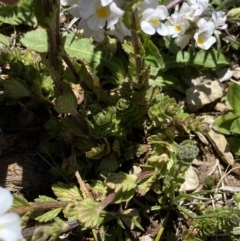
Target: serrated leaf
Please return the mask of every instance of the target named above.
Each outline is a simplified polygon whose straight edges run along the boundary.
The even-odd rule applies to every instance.
[[[35,221],[36,220],[40,222],[47,222],[52,220],[53,219],[61,212],[62,208],[60,207],[61,208],[57,208],[47,212],[37,217],[35,217]]]
[[[54,108],[57,112],[62,114],[69,113],[74,116],[77,115],[77,105],[78,107],[77,99],[73,91],[69,91],[62,94],[63,95],[58,96],[55,102],[55,106]]]
[[[33,200],[36,202],[51,202],[56,201],[54,198],[48,197],[44,195],[39,195],[39,197]]]
[[[236,83],[232,83],[234,84],[230,85],[227,93],[227,98],[229,102],[229,103],[233,109],[233,110],[235,114],[240,116],[240,103],[239,105],[240,101],[240,85]]]
[[[229,135],[232,133],[230,132],[231,126],[233,122],[237,117],[233,112],[228,112],[230,113],[224,114],[216,118],[214,124],[215,122],[216,128],[217,126],[217,131],[223,134]]]
[[[64,201],[71,201],[71,202],[75,200],[81,200],[82,198],[79,189],[73,184],[66,184],[59,182],[57,184],[53,184],[52,186],[52,190],[59,200]]]
[[[137,175],[133,174],[127,174],[123,172],[119,172],[119,173],[110,174],[106,181],[106,184],[109,188],[114,189],[115,192],[120,192],[118,191],[125,192],[133,189],[137,186],[136,182],[137,178]]]
[[[35,30],[29,31],[20,38],[20,42],[27,48],[28,48],[37,52],[47,52],[48,50],[47,34],[45,29],[37,29]]]
[[[7,24],[14,25],[24,24],[32,26],[36,27],[35,26],[37,25],[37,21],[32,10],[32,1],[26,0],[20,0],[17,5],[13,6],[10,7],[10,6],[2,4],[0,4],[0,21]]]
[[[102,216],[101,215],[101,208],[99,208],[99,203],[96,202],[90,198],[85,198],[87,199],[83,199],[79,204],[78,208],[79,212],[77,216],[77,220],[87,228],[93,228],[99,226],[102,222],[104,217]]]
[[[25,206],[30,206],[30,203],[21,195],[17,194],[13,194],[14,200],[12,207],[16,208],[14,207]]]

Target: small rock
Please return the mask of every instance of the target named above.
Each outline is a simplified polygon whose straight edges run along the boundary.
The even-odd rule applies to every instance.
[[[206,135],[208,139],[212,144],[214,148],[218,154],[222,161],[231,166],[235,165],[234,164],[234,159],[232,154],[229,150],[229,146],[227,141],[224,135],[218,133],[214,131],[215,130],[211,128],[209,132]],[[211,116],[207,116],[201,116],[204,117],[204,121],[208,123],[213,127],[214,122],[214,118]]]
[[[237,80],[239,80],[240,78],[240,67],[236,67],[238,68],[235,68],[232,72],[233,77]]]
[[[211,103],[220,98],[223,96],[223,91],[221,86],[219,82],[217,81],[213,81],[205,84],[195,86],[190,88],[186,90],[186,103],[190,111],[195,111],[208,104]]]
[[[191,165],[185,173],[185,180],[183,184],[181,186],[179,190],[181,192],[193,191],[193,190],[197,189],[197,188],[199,185],[199,180],[197,175],[193,167]]]
[[[217,103],[214,109],[217,111],[222,112],[222,113],[228,111],[232,109],[230,105],[228,104],[230,103]]]
[[[231,70],[228,68],[224,68],[216,72],[216,74],[220,82],[223,82],[229,80],[232,76],[233,75],[232,70]]]
[[[198,85],[207,83],[212,81],[209,76],[199,76],[195,77],[185,76],[181,78],[183,79],[183,80],[188,87],[192,87]]]

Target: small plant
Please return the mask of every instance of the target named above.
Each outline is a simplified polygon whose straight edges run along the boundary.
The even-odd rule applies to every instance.
[[[27,24],[31,30],[21,34],[17,48],[11,48],[7,41],[1,49],[0,60],[3,64],[2,73],[8,76],[0,82],[3,92],[0,102],[4,108],[22,108],[39,122],[44,133],[33,150],[51,166],[50,174],[56,179],[50,184],[53,195],[40,195],[31,202],[21,195],[15,194],[15,201],[11,210],[21,215],[24,237],[33,241],[56,240],[60,234],[70,231],[84,239],[91,238],[95,240],[136,240],[157,222],[158,228],[153,235],[157,241],[166,236],[176,240],[176,234],[166,232],[168,224],[174,225],[174,217],[178,218],[182,212],[185,219],[189,218],[193,219],[192,226],[197,230],[195,239],[192,232],[183,231],[179,238],[183,240],[204,240],[219,232],[230,232],[239,224],[238,209],[224,207],[212,209],[198,205],[192,213],[183,204],[188,200],[209,200],[212,190],[205,190],[201,193],[190,194],[179,191],[185,177],[185,173],[199,153],[200,146],[190,135],[194,133],[207,134],[209,125],[193,114],[188,114],[166,90],[171,89],[184,93],[185,87],[177,75],[185,72],[186,66],[197,72],[208,71],[229,65],[224,55],[212,47],[214,43],[220,41],[220,30],[226,29],[227,15],[221,11],[217,11],[206,1],[160,1],[166,4],[161,6],[157,1],[105,1],[82,0],[78,1],[62,0],[61,4],[71,8],[63,8],[58,0],[21,0],[18,5],[11,7],[0,4],[0,11],[6,10],[7,19],[1,20],[7,24]],[[218,118],[216,122],[220,130],[227,130],[226,123],[230,128],[226,134],[239,134],[238,125],[239,118],[238,95],[239,85],[232,84],[229,88],[227,98],[234,110]],[[63,32],[64,24],[60,25],[59,16],[68,10],[77,19],[72,19],[70,25],[79,19],[79,24]],[[1,125],[7,125],[8,119],[4,116],[0,116]],[[74,32],[76,28],[82,29],[84,33]],[[218,50],[222,47],[217,43]]]

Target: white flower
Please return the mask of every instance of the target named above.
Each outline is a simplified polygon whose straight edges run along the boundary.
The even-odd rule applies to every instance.
[[[119,18],[123,16],[124,12],[124,11],[119,8],[113,0],[108,0],[103,1],[97,0],[81,0],[79,3],[79,10],[80,14],[83,19],[88,19],[87,24],[90,29],[94,30],[98,30],[104,28],[107,23],[107,28],[111,27],[118,22]]]
[[[93,39],[97,42],[101,42],[103,41],[105,36],[104,35],[104,31],[105,33],[104,29],[93,30],[88,27],[87,23],[87,19],[81,19],[78,25],[78,26],[79,29],[83,29],[83,37],[88,38],[93,37]]]
[[[176,45],[180,47],[182,49],[186,47],[192,37],[192,35],[186,34],[184,35],[183,35],[175,39],[175,41]]]
[[[212,13],[212,21],[214,22],[215,26],[216,29],[223,30],[227,28],[227,24],[225,23],[227,18],[226,13],[221,11],[218,12],[214,11]]]
[[[180,15],[180,14],[176,12],[177,13],[172,14],[170,18],[169,16],[166,23],[166,26],[168,30],[168,34],[171,35],[172,35],[173,38],[177,37],[182,36],[189,27],[190,25],[188,20]]]
[[[70,5],[78,4],[79,0],[60,0],[61,5],[66,6],[72,6]]]
[[[0,240],[3,241],[21,241],[25,240],[22,236],[21,229],[20,220],[19,216],[15,213],[6,213],[11,207],[13,203],[13,198],[10,192],[4,188],[0,187]]]
[[[127,28],[126,27],[122,21],[118,21],[118,23],[117,23],[111,28],[110,29],[109,34],[112,34],[117,37],[117,39],[121,42],[122,42],[125,36],[131,36],[131,31]]]
[[[194,9],[189,6],[186,2],[183,2],[183,3],[179,11],[179,14],[183,17],[184,17],[189,20],[192,21],[196,20],[197,16],[194,15],[195,11]]]
[[[183,3],[179,12],[180,14],[191,21],[195,22],[206,9],[207,9],[208,5],[208,0],[200,0],[202,1],[194,0],[188,0],[188,3],[185,2]]]
[[[168,12],[165,6],[159,6],[155,9],[151,8],[149,8],[143,11],[141,21],[141,28],[143,32],[149,35],[152,35],[156,33],[156,32],[161,35],[164,36],[168,35],[168,30],[164,24],[160,21],[166,19],[168,15]]]
[[[190,9],[191,7],[194,11],[194,15],[195,17],[199,17],[207,8],[209,4],[209,0],[188,0],[188,1],[190,5]]]
[[[194,33],[194,38],[196,42],[196,46],[205,50],[207,50],[216,42],[216,38],[212,36],[215,26],[213,22],[211,21],[206,21],[206,20],[202,18],[198,20],[197,25],[199,28],[195,34]]]

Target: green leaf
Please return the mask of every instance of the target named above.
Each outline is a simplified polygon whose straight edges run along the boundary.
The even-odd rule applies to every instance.
[[[78,58],[83,59],[90,65],[94,72],[95,72],[97,68],[101,67],[105,67],[109,69],[119,80],[123,80],[124,82],[125,74],[125,69],[123,64],[122,61],[114,56],[112,57],[111,61],[108,60],[102,51],[98,49],[94,46],[92,42],[93,42],[92,39],[88,39],[84,38],[80,39],[76,38],[74,34],[68,34],[66,37],[65,45],[65,49],[69,56]]]
[[[102,222],[104,217],[101,214],[101,208],[99,207],[99,203],[96,202],[90,198],[84,198],[79,204],[78,209],[79,211],[77,216],[77,220],[87,228],[93,228],[99,226]]]
[[[240,85],[236,83],[233,83],[233,84],[229,86],[228,92],[227,94],[227,98],[229,102],[229,103],[233,109],[233,110],[236,115],[240,115]]]
[[[79,189],[73,184],[66,184],[59,182],[57,184],[53,184],[52,186],[52,190],[59,200],[64,201],[68,201],[81,200],[82,198]]]
[[[27,84],[23,81],[12,78],[6,80],[3,85],[5,90],[6,94],[15,99],[17,99],[25,97],[29,97],[31,96],[31,92],[28,89],[28,88]]]
[[[119,172],[119,173],[110,174],[107,179],[106,184],[109,188],[114,189],[115,192],[119,192],[119,191],[123,192],[128,191],[134,189],[138,185],[136,184],[137,176],[134,174],[127,174],[123,172]]]
[[[55,100],[55,105],[54,109],[59,113],[66,114],[64,113],[69,113],[74,116],[77,115],[77,105],[78,105],[76,96],[75,95],[72,90],[70,90],[63,93],[63,94],[57,97],[56,102]]]
[[[61,212],[62,208],[60,207],[61,208],[57,208],[47,212],[39,216],[34,218],[36,220],[40,222],[46,222],[50,221],[56,217],[57,217],[57,215]]]
[[[236,8],[234,8],[229,10],[227,14],[228,18],[228,20],[233,19],[239,18],[240,16],[240,7]]]
[[[0,48],[1,48],[5,46],[9,46],[9,38],[2,34],[0,34]]]
[[[55,202],[57,201],[53,198],[42,195],[39,195],[39,197],[33,200],[36,202],[51,202],[55,201]]]
[[[182,83],[179,79],[174,77],[174,76],[162,73],[156,77],[156,79],[149,79],[149,85],[153,87],[157,86],[162,87],[170,87],[179,91],[183,93],[185,92],[185,89],[183,84]]]
[[[12,7],[8,6],[9,5],[0,4],[0,21],[7,24],[14,25],[26,24],[31,26],[36,27],[37,23],[37,21],[32,10],[32,1],[28,0],[21,0],[18,4]]]
[[[20,39],[20,41],[25,47],[38,52],[47,52],[48,49],[47,34],[45,29],[35,29],[37,30],[30,31],[23,35]]]
[[[82,131],[82,130],[79,125],[76,121],[75,119],[68,117],[63,118],[61,119],[61,123],[67,127],[69,131],[73,133],[77,136],[81,136],[83,137],[87,135]]]
[[[236,155],[240,156],[240,138],[236,137],[230,137],[227,139],[230,147],[231,152],[232,152]]]
[[[217,131],[223,134],[230,135],[231,133],[231,128],[233,121],[238,117],[232,112],[228,112],[230,113],[224,114],[215,119],[215,124],[217,128]]]
[[[235,134],[240,134],[240,118],[239,118],[235,120],[234,120],[231,126],[231,127],[230,131]]]
[[[228,65],[228,62],[222,53],[217,52],[219,51],[213,50],[206,51],[202,50],[198,51],[200,52],[195,53],[192,51],[187,52],[183,51],[178,51],[177,55],[176,60],[177,63],[181,63],[187,65],[187,66],[191,65],[193,66],[197,65],[198,66],[202,66],[208,68],[219,68]]]
[[[158,69],[163,69],[165,67],[162,56],[161,55],[159,52],[158,48],[156,46],[148,37],[144,37],[145,39],[144,45],[145,49],[145,58],[144,56],[145,63],[146,65],[150,65],[154,70],[154,67]],[[156,71],[155,72],[156,74]]]
[[[100,144],[96,147],[92,147],[91,150],[86,153],[86,156],[91,159],[98,159],[102,157],[102,156],[106,154],[104,153],[105,145],[106,144]]]
[[[21,195],[17,194],[13,194],[14,200],[12,207],[16,208],[14,207],[25,206],[30,206],[30,203]]]

